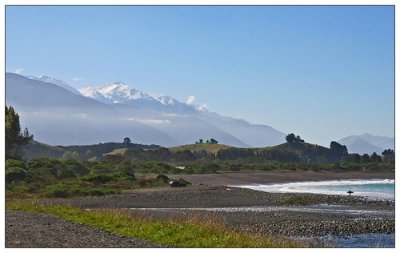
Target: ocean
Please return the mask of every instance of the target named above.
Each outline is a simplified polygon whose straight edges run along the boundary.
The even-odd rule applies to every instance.
[[[275,184],[242,185],[237,187],[241,187],[261,191],[269,192],[292,193],[309,193],[335,195],[348,195],[347,191],[352,191],[352,196],[357,196],[364,197],[368,199],[395,200],[395,184],[394,180],[388,179],[382,179],[360,180],[339,180],[319,181],[299,182]],[[343,248],[373,248],[380,247],[391,248],[395,247],[395,234],[381,234],[367,234],[346,236],[340,237],[334,236],[322,237],[318,239],[336,247]],[[328,212],[334,213],[338,210],[343,213],[343,210],[340,210],[340,206],[327,206]],[[313,210],[316,208],[311,206],[308,211],[316,211],[320,212],[324,211],[321,207],[317,207],[317,210]],[[358,213],[355,211],[349,210],[353,213]],[[379,210],[380,215],[384,214],[380,211]],[[368,214],[373,215],[373,213]]]
[[[395,185],[394,180],[388,179],[378,179],[362,180],[356,179],[358,180],[340,180],[318,181],[297,182],[276,184],[256,184],[235,186],[255,190],[268,192],[295,193],[309,193],[335,195],[348,195],[347,191],[352,191],[352,196],[359,196],[371,199],[375,199],[394,200],[395,196]]]

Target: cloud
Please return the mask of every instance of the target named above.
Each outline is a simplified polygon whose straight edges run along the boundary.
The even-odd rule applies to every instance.
[[[171,123],[170,120],[158,119],[141,119],[130,117],[129,118],[125,118],[129,121],[135,121],[146,124],[167,124]]]
[[[197,109],[201,111],[203,110],[206,110],[207,108],[207,104],[201,104],[203,105],[199,105],[198,104]]]
[[[188,105],[192,105],[194,101],[196,98],[196,97],[191,95],[190,97],[189,95],[186,101],[187,106]]]
[[[76,77],[73,77],[72,80],[77,82],[80,81],[85,80],[85,78],[83,77],[78,77],[80,76]]]
[[[17,68],[15,71],[16,74],[21,74],[25,71],[24,68]]]

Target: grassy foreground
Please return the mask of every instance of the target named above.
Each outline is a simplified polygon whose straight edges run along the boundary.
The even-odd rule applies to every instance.
[[[240,247],[244,248],[261,247],[281,248],[284,247],[306,247],[307,245],[298,242],[270,237],[263,237],[230,231],[229,230],[211,222],[187,221],[180,222],[149,220],[132,216],[126,212],[118,210],[95,210],[89,211],[65,205],[42,205],[27,201],[22,202],[18,201],[14,201],[6,204],[6,209],[36,212],[42,212],[56,215],[68,221],[84,224],[110,232],[130,237],[142,238],[153,242],[175,247],[212,247],[233,248]]]

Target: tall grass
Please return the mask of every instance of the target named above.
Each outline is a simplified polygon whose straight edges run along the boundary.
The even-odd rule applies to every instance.
[[[273,237],[264,237],[231,231],[213,222],[202,222],[199,220],[179,221],[148,219],[133,216],[124,211],[113,209],[93,210],[89,211],[65,205],[44,205],[26,201],[22,202],[15,201],[6,204],[6,208],[10,210],[17,210],[50,213],[56,215],[68,221],[84,224],[110,232],[130,237],[140,238],[173,247],[230,248],[245,247],[243,248],[261,247],[268,248],[297,247],[306,247],[307,245],[302,243],[285,239],[280,239]]]

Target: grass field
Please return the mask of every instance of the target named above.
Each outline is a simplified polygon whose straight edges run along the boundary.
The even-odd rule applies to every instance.
[[[103,154],[106,155],[124,155],[128,149],[126,148],[118,148],[120,149],[116,149],[111,152]]]

